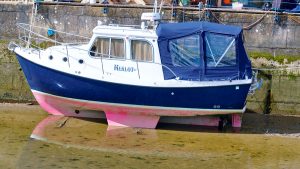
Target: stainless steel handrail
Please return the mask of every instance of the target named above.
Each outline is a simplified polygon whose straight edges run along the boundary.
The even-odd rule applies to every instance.
[[[24,29],[23,30],[23,34],[22,36],[21,30],[19,32],[19,39],[25,43],[29,42],[29,38],[42,41],[51,42],[55,44],[58,44],[65,47],[66,51],[66,53],[59,50],[55,51],[66,55],[67,55],[68,63],[69,68],[70,66],[70,56],[71,58],[75,58],[77,57],[73,57],[72,54],[70,54],[69,50],[74,49],[78,50],[85,51],[89,54],[90,50],[83,49],[78,47],[76,47],[76,45],[85,44],[87,44],[83,42],[73,43],[74,42],[69,43],[61,42],[57,41],[55,36],[55,40],[52,39],[42,35],[33,31],[33,29],[28,29],[30,28],[30,24],[18,23],[17,26],[19,29]],[[175,78],[174,79],[178,80],[179,78],[173,70],[167,66],[163,64],[155,62],[148,62],[146,63],[159,65],[165,68],[173,74]],[[59,31],[52,29],[53,30],[57,32],[69,35],[86,39],[90,39],[90,38],[82,36],[64,32],[63,31]],[[27,47],[33,47],[39,51],[39,54],[43,49],[42,48],[36,45],[31,42],[30,46]],[[47,30],[47,29],[42,27],[36,26],[32,26],[32,28],[35,28]],[[26,37],[26,32],[30,33],[31,35],[31,37],[27,36]],[[102,73],[104,74],[103,66],[103,62],[102,65]],[[94,55],[101,54],[102,53],[94,52],[96,54]],[[138,66],[139,61],[135,61]],[[138,76],[140,80],[140,73],[138,73]],[[139,68],[137,65],[138,72],[140,72]],[[32,35],[34,35],[38,38],[33,37]],[[101,57],[101,63],[102,61],[102,55]],[[40,53],[39,56],[40,58]]]
[[[19,39],[23,42],[28,42],[29,36],[26,35],[31,32],[31,39],[35,39],[41,41],[52,42],[53,44],[57,44],[64,47],[66,51],[56,50],[58,51],[55,51],[67,56],[68,62],[68,66],[71,67],[70,58],[74,58],[78,60],[78,58],[74,57],[74,53],[70,52],[70,50],[74,50],[75,49],[78,51],[83,51],[87,53],[87,55],[91,52],[90,49],[84,49],[80,47],[76,46],[82,44],[87,44],[87,42],[79,42],[75,43],[71,42],[72,43],[61,42],[52,39],[42,35],[39,33],[34,32],[34,29],[32,30],[29,29],[29,25],[20,23],[19,22],[18,27],[19,29],[23,29],[24,30],[19,30]],[[174,71],[169,67],[168,66],[161,63],[153,62],[148,62],[146,63],[159,65],[171,72],[170,73],[175,77],[171,79],[179,80],[180,79]],[[67,33],[62,31],[58,31],[54,30],[54,31],[72,36],[78,37],[86,39],[91,39],[83,36],[77,35],[71,33]],[[39,56],[41,59],[41,51],[45,51],[42,48],[32,43],[31,43],[29,47],[33,47],[39,50]],[[101,59],[101,66],[103,75],[106,73],[113,74],[113,72],[106,72],[104,71],[104,67],[102,59],[103,59],[102,56],[98,58]],[[138,77],[140,80],[141,76],[139,66],[139,61],[133,60],[131,60],[136,62],[137,67],[138,71]],[[237,79],[241,79],[239,75],[235,75],[227,79],[223,79],[226,80],[234,80],[237,76]],[[45,30],[47,30],[46,28],[35,26],[32,27]],[[96,66],[90,64],[88,66],[94,67]],[[95,54],[99,54],[98,52],[94,52]],[[13,47],[11,44],[11,48]]]

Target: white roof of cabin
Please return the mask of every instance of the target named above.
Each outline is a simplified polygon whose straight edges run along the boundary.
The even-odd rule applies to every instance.
[[[101,35],[108,36],[116,36],[123,37],[121,36],[128,37],[132,37],[151,38],[155,38],[156,40],[157,36],[156,31],[152,29],[140,29],[132,27],[128,27],[113,25],[103,25],[99,26],[96,26],[93,30],[93,34],[101,36]]]

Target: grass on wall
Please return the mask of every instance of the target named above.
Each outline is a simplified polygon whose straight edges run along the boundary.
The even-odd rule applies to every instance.
[[[300,55],[296,56],[298,55],[276,55],[275,57],[270,53],[266,52],[262,52],[253,51],[249,52],[248,53],[248,54],[251,58],[256,59],[260,58],[264,58],[268,60],[272,60],[277,62],[281,64],[288,64],[298,60],[300,60]]]

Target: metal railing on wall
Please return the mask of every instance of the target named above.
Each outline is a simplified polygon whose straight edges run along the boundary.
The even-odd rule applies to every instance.
[[[300,0],[165,0],[161,6],[166,7],[192,8],[218,8],[238,10],[247,9],[245,10],[252,9],[268,10],[279,11],[283,11],[294,12],[290,11],[298,6],[296,5],[300,6]],[[71,4],[83,4],[81,5],[87,4],[96,5],[98,4],[107,5],[108,7],[113,6],[153,6],[153,1],[140,0],[134,4],[130,4],[126,2],[119,0],[114,1],[102,0],[0,0],[0,3],[7,3],[16,4],[20,3],[27,4],[31,4],[34,2],[41,3],[45,3],[66,4],[70,3]],[[143,2],[145,3],[140,3],[140,1]]]
[[[31,4],[35,1],[33,0],[0,0],[0,3],[11,4]]]

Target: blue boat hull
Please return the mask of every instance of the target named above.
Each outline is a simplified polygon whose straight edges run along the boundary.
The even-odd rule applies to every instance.
[[[66,98],[76,99],[99,102],[131,105],[144,106],[149,106],[177,108],[200,109],[220,109],[224,110],[229,109],[234,109],[239,110],[244,108],[247,95],[249,90],[250,84],[239,85],[238,90],[237,90],[235,85],[206,87],[184,87],[180,88],[160,87],[150,87],[130,85],[114,83],[90,79],[77,76],[57,71],[34,63],[18,55],[17,56],[31,89],[36,91]]]

